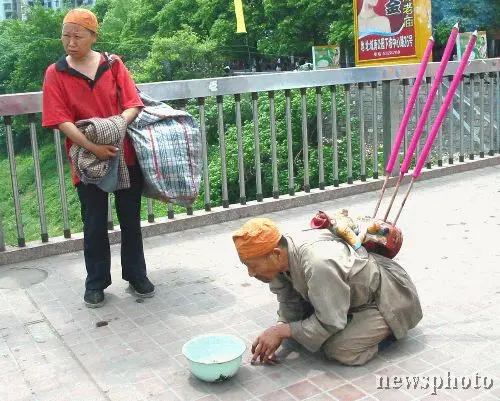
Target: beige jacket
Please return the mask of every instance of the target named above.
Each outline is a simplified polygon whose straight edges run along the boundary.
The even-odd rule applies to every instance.
[[[311,352],[316,352],[330,336],[343,329],[347,323],[347,315],[368,308],[378,308],[397,339],[404,337],[409,329],[415,327],[422,317],[422,311],[416,289],[406,272],[394,261],[375,254],[368,253],[363,247],[356,251],[326,230],[310,230],[292,236],[284,235],[288,241],[289,270],[285,273],[280,273],[270,284],[271,291],[277,295],[279,306],[279,321],[291,323],[292,337]]]

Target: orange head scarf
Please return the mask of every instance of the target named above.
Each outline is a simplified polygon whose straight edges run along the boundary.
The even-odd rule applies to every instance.
[[[87,9],[80,8],[76,8],[69,11],[64,18],[63,24],[70,23],[76,24],[81,26],[97,34],[98,28],[98,22],[97,18],[94,13]]]
[[[245,260],[262,256],[269,254],[274,248],[276,248],[281,237],[281,235],[275,223],[269,219],[265,218],[254,218],[246,223],[237,231],[233,235],[233,240],[240,258],[240,259]]]

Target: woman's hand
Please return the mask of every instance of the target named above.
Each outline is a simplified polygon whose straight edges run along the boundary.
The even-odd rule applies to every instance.
[[[261,362],[268,363],[275,359],[275,353],[283,340],[292,336],[291,329],[288,324],[279,324],[269,328],[259,335],[255,341],[253,342],[251,351],[253,355],[251,362],[254,363],[259,357]]]
[[[114,146],[110,145],[103,145],[93,144],[90,149],[87,150],[91,151],[98,159],[103,160],[107,160],[112,157],[116,156],[116,154],[119,149]]]
[[[70,122],[66,122],[59,124],[58,128],[74,143],[86,149],[94,154],[98,159],[102,160],[106,160],[110,158],[115,156],[119,148],[112,145],[99,145],[94,143],[87,139],[85,135],[76,127],[74,123]]]

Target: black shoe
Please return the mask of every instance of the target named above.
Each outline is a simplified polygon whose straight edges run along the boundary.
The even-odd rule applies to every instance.
[[[104,305],[105,301],[105,299],[103,290],[97,290],[87,289],[85,290],[84,299],[85,303],[87,307],[92,308],[98,308]]]
[[[149,298],[154,296],[155,292],[155,288],[154,286],[146,276],[144,279],[138,281],[130,282],[129,281],[130,288],[136,295],[142,298]]]

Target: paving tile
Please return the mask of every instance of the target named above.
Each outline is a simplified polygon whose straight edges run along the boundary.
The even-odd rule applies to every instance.
[[[330,391],[329,390],[329,394],[336,400],[341,401],[356,401],[364,398],[367,394],[355,387],[349,384],[346,384]]]
[[[377,400],[384,401],[403,401],[412,400],[415,398],[404,391],[393,389],[389,390],[384,390],[374,394],[374,396]]]
[[[484,373],[483,376],[487,376],[491,378],[494,377],[499,380],[495,380],[495,384],[498,383],[500,384],[500,363],[497,363],[497,364],[489,366],[486,368],[482,369],[483,373]]]
[[[167,384],[162,380],[156,377],[154,377],[135,383],[136,388],[140,391],[140,393],[146,396],[147,398],[152,396],[156,396],[161,394],[168,390]]]
[[[120,318],[113,320],[108,323],[109,327],[116,333],[120,335],[123,333],[136,332],[139,328],[134,321],[125,317],[120,317]]]
[[[319,388],[307,380],[302,381],[290,386],[286,387],[286,390],[292,394],[296,398],[299,400],[304,400],[311,397],[316,395],[322,392]]]
[[[286,391],[281,389],[282,390],[275,391],[271,393],[262,396],[258,398],[258,400],[263,401],[295,401],[296,399],[290,393]]]
[[[348,366],[336,364],[336,365],[332,367],[331,371],[339,375],[347,380],[353,380],[362,377],[366,375],[371,372],[364,366]]]
[[[110,388],[106,393],[109,398],[113,401],[144,401],[145,399],[135,387],[128,385],[122,385],[124,384],[114,387]]]
[[[220,399],[214,395],[210,394],[202,397],[198,400],[196,401],[217,401]]]
[[[399,365],[393,364],[389,364],[384,367],[374,372],[378,376],[390,377],[395,376],[403,376],[408,375],[409,372]]]
[[[411,351],[407,350],[403,345],[399,347],[394,345],[389,347],[383,351],[378,353],[378,357],[388,363],[397,363],[406,359],[410,358],[412,355]]]
[[[254,380],[261,377],[261,376],[266,375],[268,378],[274,372],[265,368],[269,368],[268,366],[264,366],[248,364],[245,364],[239,368],[234,378],[236,380],[240,383],[243,383]]]
[[[256,397],[271,393],[280,388],[272,379],[266,376],[262,376],[252,380],[242,383],[242,387],[246,389],[250,393]]]
[[[498,401],[499,399],[499,397],[486,393],[479,395],[471,400],[475,401]]]
[[[453,358],[443,353],[436,349],[432,349],[426,351],[419,355],[419,358],[432,365],[437,366],[442,365],[452,360]]]
[[[459,343],[455,341],[450,341],[445,344],[442,345],[439,349],[439,351],[454,359],[458,358],[463,357],[464,353],[464,345]]]
[[[245,401],[254,399],[255,397],[240,385],[238,383],[231,381],[226,382],[213,384],[210,388],[210,392],[218,397],[222,401],[229,401],[240,400]]]
[[[439,393],[439,401],[457,401],[457,397],[456,399],[451,393],[444,391]],[[432,395],[428,395],[421,398],[422,401],[436,401],[437,394]]]
[[[338,387],[347,383],[345,379],[338,375],[332,372],[325,372],[310,378],[308,380],[322,390],[325,391]]]
[[[398,363],[397,362],[397,367],[401,368],[402,370],[406,371],[411,374],[416,375],[424,372],[433,368],[433,365],[432,365],[418,357],[411,357],[413,358],[406,359]]]
[[[496,396],[499,400],[500,398],[500,387],[499,385],[500,383],[495,383],[495,386],[492,388],[485,391],[486,394]]]
[[[482,389],[478,389],[472,388],[465,389],[462,387],[458,390],[454,390],[456,391],[449,390],[450,393],[457,399],[463,401],[467,400],[471,400],[478,397],[479,397],[480,399],[483,394],[483,390]],[[466,382],[465,387],[469,386]]]
[[[186,383],[180,386],[174,387],[171,388],[172,392],[176,394],[181,400],[186,401],[190,401],[197,400],[211,393],[211,390],[208,385],[196,382],[196,380],[191,380]]]
[[[313,397],[312,397],[306,400],[309,401],[331,401],[335,399],[327,393],[323,393]]]
[[[299,382],[303,380],[304,376],[298,373],[291,369],[289,369],[285,366],[280,366],[280,369],[275,369],[269,373],[265,373],[268,377],[274,381],[280,388],[284,388]]]
[[[372,373],[370,373],[362,377],[352,380],[352,384],[359,388],[368,394],[373,394],[378,391],[379,391],[381,387],[384,380],[381,376],[376,375]]]
[[[167,390],[167,391],[160,394],[150,396],[146,397],[147,401],[181,401],[181,399],[173,392],[171,390]],[[217,401],[215,398],[211,399],[206,397],[206,401]],[[203,400],[205,401],[205,398],[201,398],[198,400]]]

